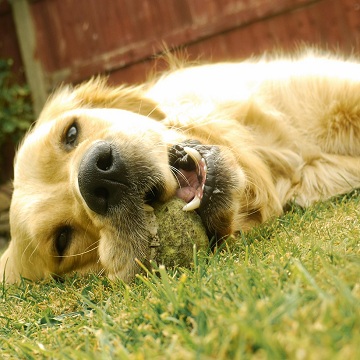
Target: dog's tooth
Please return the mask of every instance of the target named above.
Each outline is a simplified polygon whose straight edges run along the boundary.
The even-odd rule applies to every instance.
[[[153,212],[154,210],[154,208],[149,205],[145,203],[144,204],[144,210],[147,212]]]
[[[199,163],[201,161],[202,157],[198,151],[193,148],[189,147],[184,147],[184,151],[197,163]]]
[[[203,167],[204,172],[206,176],[207,168],[207,167],[204,157],[203,159],[202,157],[200,162]]]
[[[191,202],[185,205],[182,209],[184,211],[191,211],[196,209],[199,208],[201,201],[201,200],[196,194],[195,196]]]

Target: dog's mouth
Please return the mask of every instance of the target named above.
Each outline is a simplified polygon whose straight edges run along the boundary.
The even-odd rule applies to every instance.
[[[231,196],[229,196],[236,180],[231,172],[226,172],[225,160],[219,147],[214,145],[204,145],[196,140],[187,140],[171,146],[168,151],[168,159],[171,170],[178,184],[175,196],[181,199],[186,203],[183,208],[184,211],[196,211],[200,217],[207,232],[209,239],[215,244],[221,238],[229,233],[231,218]],[[145,198],[145,203],[151,204],[152,201],[156,201],[163,190],[159,186],[155,189],[152,189]]]
[[[183,143],[172,146],[169,151],[169,163],[176,178],[179,186],[175,195],[187,203],[183,208],[184,211],[196,210],[201,214],[204,209],[208,207],[212,200],[214,193],[220,192],[217,188],[217,162],[219,158],[219,148],[216,146],[205,146],[195,140],[188,140]]]

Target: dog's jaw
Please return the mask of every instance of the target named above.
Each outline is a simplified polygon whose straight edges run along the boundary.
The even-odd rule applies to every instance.
[[[233,160],[231,155],[226,156],[226,152],[221,147],[214,145],[204,145],[197,140],[185,140],[185,141],[172,146],[169,151],[169,163],[171,167],[178,184],[176,196],[188,203],[183,208],[184,211],[196,211],[200,216],[207,231],[209,238],[216,242],[221,238],[233,232],[233,221],[237,212],[237,206],[234,202],[233,192],[235,188],[239,191],[244,188],[245,176],[242,172],[232,170],[231,161]],[[217,214],[223,214],[223,216],[217,216]]]
[[[118,278],[125,282],[130,282],[140,270],[139,263],[143,263],[149,256],[149,243],[150,239],[145,216],[144,204],[140,200],[135,202],[127,209],[113,209],[110,217],[96,217],[95,221],[95,225],[101,227],[99,245],[98,251],[99,255],[99,261],[108,276],[113,279]]]

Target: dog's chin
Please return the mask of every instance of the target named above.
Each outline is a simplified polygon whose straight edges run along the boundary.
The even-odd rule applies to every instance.
[[[134,277],[141,269],[137,263],[136,259],[142,262],[148,258],[149,252],[149,233],[146,224],[146,220],[144,210],[144,204],[139,197],[136,201],[132,201],[122,205],[121,207],[115,207],[111,209],[106,217],[101,219],[101,224],[99,248],[99,259],[109,276],[115,278],[119,278],[127,282],[131,281]]]

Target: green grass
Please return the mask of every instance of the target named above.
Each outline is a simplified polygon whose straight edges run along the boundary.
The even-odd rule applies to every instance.
[[[67,278],[63,284],[53,281],[39,284],[24,282],[19,286],[1,286],[0,291],[0,358],[41,359],[282,359],[360,359],[360,192],[355,191],[349,195],[316,205],[304,211],[294,206],[286,215],[239,238],[213,256],[197,255],[193,269],[159,270],[161,276],[138,277],[130,286],[94,276]]]

